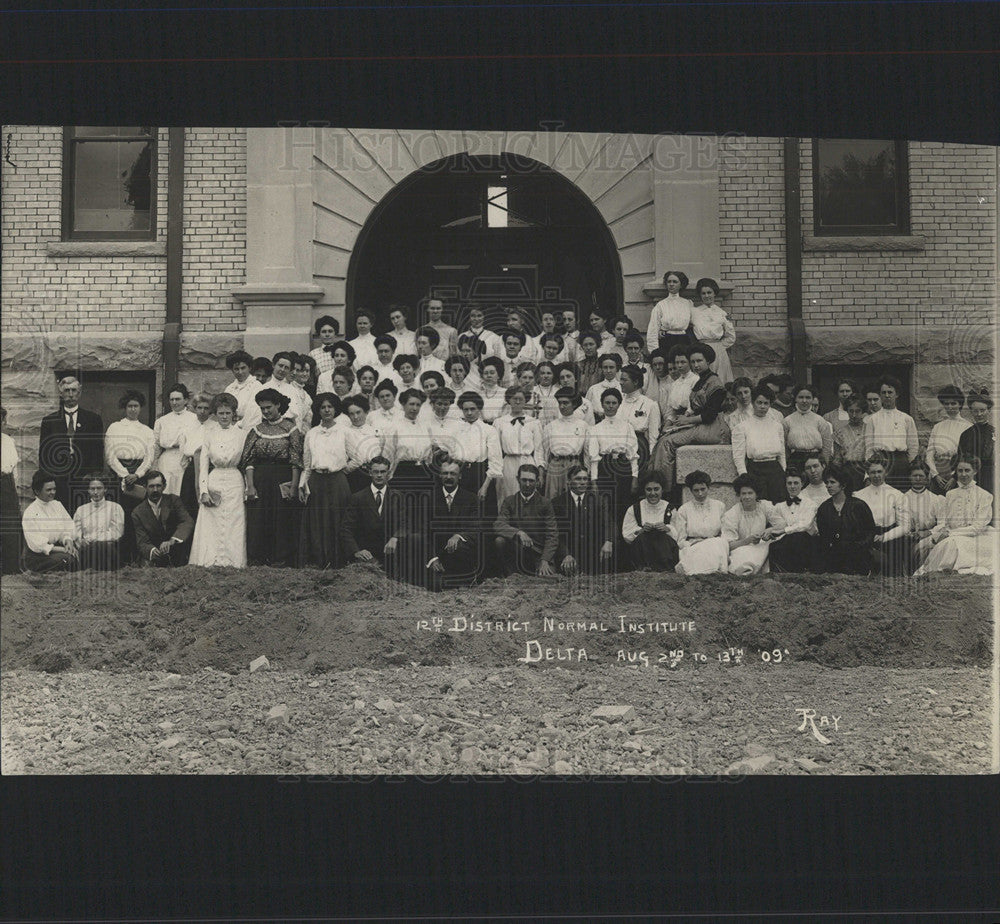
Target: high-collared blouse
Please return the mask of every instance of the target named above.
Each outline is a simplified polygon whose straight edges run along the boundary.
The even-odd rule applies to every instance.
[[[242,471],[259,464],[286,464],[301,470],[303,463],[303,450],[304,438],[300,430],[290,421],[284,418],[274,423],[263,421],[247,433],[239,465]]]
[[[142,478],[152,465],[154,455],[155,435],[153,430],[139,421],[133,421],[123,418],[110,424],[105,435],[105,460],[113,472],[122,478],[129,474],[127,468],[118,460],[142,460],[135,474]]]
[[[75,537],[78,542],[116,542],[122,538],[125,524],[123,508],[118,504],[106,499],[97,503],[91,502],[78,507],[73,516]]]
[[[332,426],[326,427],[321,424],[310,429],[304,438],[303,467],[303,476],[313,471],[324,472],[336,472],[345,470],[348,463],[348,454],[346,442],[346,428]]]
[[[612,418],[605,418],[588,430],[586,446],[586,457],[592,478],[597,479],[600,457],[612,453],[625,455],[630,462],[631,476],[634,478],[638,477],[638,441],[633,426],[626,420],[617,415]]]
[[[236,415],[236,422],[243,430],[248,430],[262,419],[260,409],[255,400],[255,395],[265,387],[251,374],[242,384],[234,380],[226,386],[225,392],[235,397],[238,403]]]

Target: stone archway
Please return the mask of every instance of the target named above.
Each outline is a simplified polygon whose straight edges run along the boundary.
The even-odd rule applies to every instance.
[[[357,239],[348,268],[345,292],[348,326],[354,309],[363,306],[377,313],[377,328],[386,328],[390,303],[418,306],[431,294],[444,300],[447,317],[461,327],[467,306],[472,302],[486,309],[487,316],[500,324],[505,306],[515,304],[527,310],[529,319],[542,309],[575,311],[579,318],[597,306],[610,313],[622,310],[622,269],[614,239],[598,210],[574,184],[537,160],[509,155],[472,156],[462,153],[438,160],[407,176],[373,209]]]

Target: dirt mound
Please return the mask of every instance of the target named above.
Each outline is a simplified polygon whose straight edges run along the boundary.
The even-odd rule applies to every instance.
[[[738,648],[747,662],[769,657],[841,667],[864,665],[914,667],[990,664],[992,644],[992,581],[986,578],[939,574],[926,580],[890,582],[843,576],[765,576],[748,580],[721,575],[690,579],[675,575],[630,574],[602,586],[575,585],[565,581],[519,578],[433,595],[387,581],[381,574],[358,564],[337,572],[257,568],[240,571],[227,569],[127,570],[115,575],[19,576],[4,579],[0,596],[2,667],[51,671],[98,669],[117,671],[154,670],[188,673],[207,667],[237,673],[263,653],[275,667],[314,672],[404,664],[445,665],[461,662],[508,666],[529,655],[568,667],[577,665],[581,647],[590,662],[607,663],[644,654],[651,664],[685,666],[696,656],[724,660]]]

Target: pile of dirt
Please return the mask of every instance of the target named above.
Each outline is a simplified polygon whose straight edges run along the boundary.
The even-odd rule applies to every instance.
[[[357,565],[333,572],[255,568],[242,571],[227,569],[126,570],[115,575],[39,575],[4,578],[0,598],[2,667],[57,672],[95,669],[109,671],[162,670],[185,674],[209,667],[234,674],[263,653],[274,667],[311,673],[402,664],[509,666],[530,655],[566,667],[577,666],[581,647],[588,662],[607,663],[644,656],[654,664],[684,668],[696,659],[810,661],[827,666],[924,667],[990,665],[992,656],[992,581],[988,578],[952,575],[894,582],[844,576],[788,575],[741,579],[722,574],[692,579],[675,575],[629,574],[599,585],[520,577],[436,595],[394,583],[372,568]]]

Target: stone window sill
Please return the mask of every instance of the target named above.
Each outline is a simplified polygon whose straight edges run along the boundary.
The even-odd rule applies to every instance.
[[[803,235],[803,250],[813,252],[850,252],[873,251],[924,251],[927,239],[921,235],[869,236],[825,236]]]
[[[645,284],[642,288],[643,293],[651,300],[655,302],[660,300],[666,297],[668,293],[666,286],[661,282]],[[720,291],[716,299],[717,303],[721,303],[728,299],[732,296],[733,288],[720,284]],[[689,288],[680,293],[683,297],[688,299],[697,304],[699,303],[698,295],[693,288]],[[696,281],[692,279],[692,283]]]
[[[166,243],[154,241],[60,241],[47,244],[47,255],[51,257],[166,257]]]

